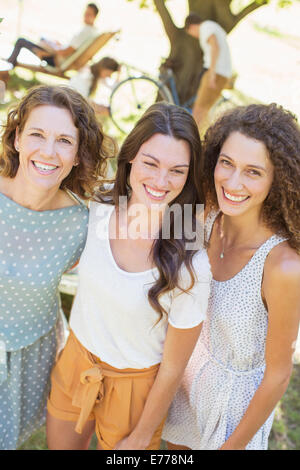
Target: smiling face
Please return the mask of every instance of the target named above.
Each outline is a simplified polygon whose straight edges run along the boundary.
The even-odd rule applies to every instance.
[[[34,108],[30,113],[23,129],[21,133],[16,132],[15,145],[19,152],[19,165],[16,177],[20,184],[28,184],[42,190],[59,189],[61,182],[68,176],[77,160],[77,153],[79,142],[78,130],[75,126],[71,114],[67,109],[49,105],[42,105]]]
[[[190,162],[190,148],[188,143],[184,140],[179,140],[173,137],[161,134],[155,134],[141,146],[135,158],[131,161],[130,184],[132,191],[130,203],[141,203],[150,208],[152,204],[168,204],[176,198],[182,191],[186,182],[188,174]]]
[[[220,210],[226,215],[233,216],[238,216],[244,214],[249,211],[255,211],[259,214],[261,210],[263,203],[269,193],[273,179],[274,169],[265,146],[262,142],[246,136],[238,132],[233,132],[226,139],[221,149],[214,173],[215,187]]]

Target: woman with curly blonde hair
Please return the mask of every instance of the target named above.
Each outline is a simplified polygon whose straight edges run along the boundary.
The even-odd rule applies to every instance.
[[[105,164],[109,151],[103,134],[97,123],[94,112],[88,104],[77,92],[62,86],[41,86],[32,89],[8,115],[2,139],[2,151],[0,159],[0,365],[0,449],[13,449],[22,444],[45,421],[46,401],[49,389],[50,372],[55,358],[58,342],[56,337],[59,312],[59,300],[58,287],[62,274],[76,263],[83,249],[87,235],[88,209],[78,197],[85,198],[92,192],[100,177],[104,176]]]
[[[172,404],[163,436],[169,443],[169,449],[189,449],[258,450],[267,449],[275,407],[287,388],[292,370],[292,359],[299,326],[300,304],[300,201],[299,191],[300,171],[300,130],[292,115],[276,104],[239,107],[226,113],[207,131],[204,144],[204,176],[208,201],[206,227],[208,250],[213,276],[207,315],[199,340],[185,371],[183,382]]]

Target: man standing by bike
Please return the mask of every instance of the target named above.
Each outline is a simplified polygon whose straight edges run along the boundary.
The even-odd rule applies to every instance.
[[[185,20],[185,31],[192,36],[199,39],[200,45],[203,51],[203,64],[205,72],[203,73],[193,109],[193,115],[198,125],[200,132],[205,128],[207,116],[210,109],[220,96],[223,88],[225,87],[228,80],[232,75],[232,69],[230,53],[225,31],[218,23],[208,20],[204,21],[195,13],[190,13]]]

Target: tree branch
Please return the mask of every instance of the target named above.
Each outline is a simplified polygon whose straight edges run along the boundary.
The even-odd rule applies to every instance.
[[[268,2],[269,1],[265,0],[259,3],[255,1],[246,7],[239,13],[237,15],[233,15],[235,16],[236,25],[242,19],[250,13],[256,9],[268,3]]]
[[[165,31],[171,43],[172,43],[175,37],[177,36],[179,29],[174,23],[170,14],[168,10],[165,5],[165,1],[163,0],[153,0],[154,3],[163,23]]]

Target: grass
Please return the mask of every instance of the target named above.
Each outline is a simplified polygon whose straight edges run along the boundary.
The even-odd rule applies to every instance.
[[[288,388],[283,398],[277,407],[275,417],[269,442],[269,449],[274,450],[300,450],[300,372],[300,364],[296,364],[294,368],[291,380]]]

